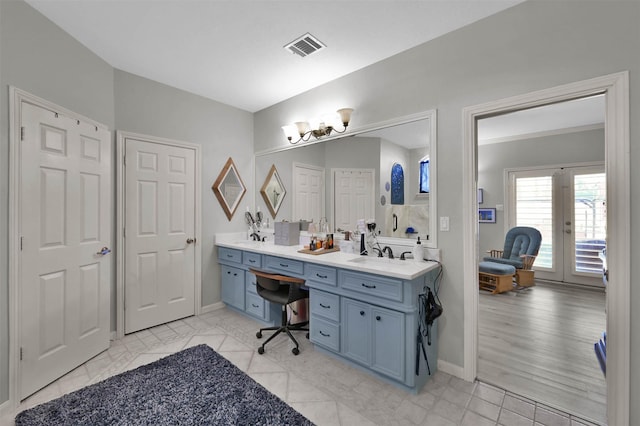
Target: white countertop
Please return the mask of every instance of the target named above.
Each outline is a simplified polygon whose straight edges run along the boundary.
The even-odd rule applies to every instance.
[[[238,233],[231,234],[217,234],[215,240],[216,245],[224,247],[293,259],[316,264],[387,276],[407,280],[411,280],[424,274],[434,269],[439,265],[435,262],[429,261],[417,262],[411,259],[406,260],[382,258],[345,253],[337,251],[324,254],[314,254],[298,253],[304,247],[300,245],[288,246],[276,245],[270,240],[265,242],[246,240],[246,234]]]

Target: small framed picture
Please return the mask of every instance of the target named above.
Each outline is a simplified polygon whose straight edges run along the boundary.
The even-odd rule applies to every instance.
[[[494,208],[479,208],[479,223],[496,223],[496,209]]]

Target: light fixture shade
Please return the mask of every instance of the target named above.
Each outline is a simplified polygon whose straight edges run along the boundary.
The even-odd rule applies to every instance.
[[[353,112],[353,108],[344,108],[337,110],[337,112],[340,116],[342,122],[345,127],[347,127],[347,126],[350,121],[352,112]]]
[[[287,139],[291,140],[293,139],[297,139],[299,136],[297,132],[297,127],[293,125],[286,125],[281,127]]]
[[[310,130],[309,127],[309,123],[307,122],[297,122],[295,123],[294,123],[300,136],[304,135],[304,134]]]

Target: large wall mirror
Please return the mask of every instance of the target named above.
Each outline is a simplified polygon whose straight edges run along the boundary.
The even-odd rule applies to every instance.
[[[277,168],[282,185],[288,189],[288,195],[282,202],[275,220],[297,221],[306,220],[318,223],[321,219],[328,222],[332,231],[355,230],[357,218],[374,219],[381,241],[389,237],[389,243],[410,243],[419,236],[427,247],[436,247],[436,216],[437,168],[436,149],[436,111],[433,110],[356,129],[348,134],[271,152],[256,154],[255,165],[256,187],[261,187],[273,167]],[[404,199],[402,204],[391,203],[392,172],[393,167],[401,164],[403,171]],[[260,206],[266,203],[257,195],[255,205]]]

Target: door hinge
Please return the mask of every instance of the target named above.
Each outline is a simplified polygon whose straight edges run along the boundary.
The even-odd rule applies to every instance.
[[[126,166],[126,156],[127,155],[123,156],[123,166]]]
[[[20,237],[20,251],[24,250],[23,249],[23,241],[24,237]]]
[[[21,126],[20,133],[20,140],[23,141],[24,139],[25,131],[25,127],[23,126]]]
[[[126,238],[126,228],[123,228],[123,238]]]
[[[23,349],[24,348],[20,347],[20,361],[24,360],[23,359]]]

